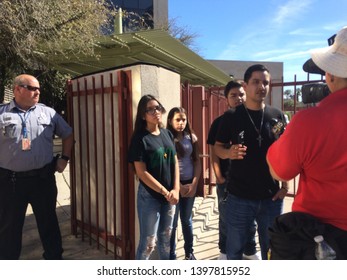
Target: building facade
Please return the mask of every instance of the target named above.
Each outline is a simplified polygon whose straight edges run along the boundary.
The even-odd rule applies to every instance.
[[[139,30],[139,17],[143,20],[140,24],[146,29],[155,29],[166,28],[168,24],[168,0],[110,0],[111,4],[116,8],[120,8],[127,13],[127,16],[122,18],[122,28],[121,33],[133,32]]]

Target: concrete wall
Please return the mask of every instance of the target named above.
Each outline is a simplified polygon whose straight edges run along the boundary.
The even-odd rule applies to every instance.
[[[157,28],[163,28],[167,27],[168,23],[168,0],[153,0],[153,13],[154,27]]]
[[[164,68],[150,65],[139,65],[141,66],[131,68],[132,72],[133,100],[133,106],[134,118],[136,117],[137,105],[140,99],[143,95],[150,94],[156,97],[162,104],[167,111],[168,112],[171,108],[176,106],[180,106],[180,75]],[[166,125],[167,116],[165,113],[163,116],[163,124]]]

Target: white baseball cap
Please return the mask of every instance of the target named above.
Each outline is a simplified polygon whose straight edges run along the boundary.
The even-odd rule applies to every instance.
[[[330,46],[325,48],[317,49],[311,51],[311,56],[314,63],[321,69],[335,76],[342,78],[347,78],[347,26],[345,26],[336,35],[334,43]]]

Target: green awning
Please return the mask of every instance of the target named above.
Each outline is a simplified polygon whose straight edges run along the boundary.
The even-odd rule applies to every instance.
[[[160,30],[151,30],[132,33],[126,33],[101,37],[96,48],[96,54],[98,55],[98,59],[94,57],[85,57],[73,60],[60,57],[56,57],[51,60],[52,65],[59,70],[70,74],[73,76],[78,76],[102,71],[106,69],[115,68],[131,64],[146,63],[157,65],[170,69],[180,74],[182,83],[187,80],[192,84],[196,84],[209,86],[213,85],[222,86],[232,79],[224,72],[192,51],[176,39],[170,36],[166,31]]]

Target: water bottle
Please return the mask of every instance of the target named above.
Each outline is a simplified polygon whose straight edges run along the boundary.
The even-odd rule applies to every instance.
[[[322,235],[319,235],[314,237],[314,241],[316,242],[315,251],[315,255],[317,260],[332,260],[336,259],[336,253],[332,247],[325,241]]]

